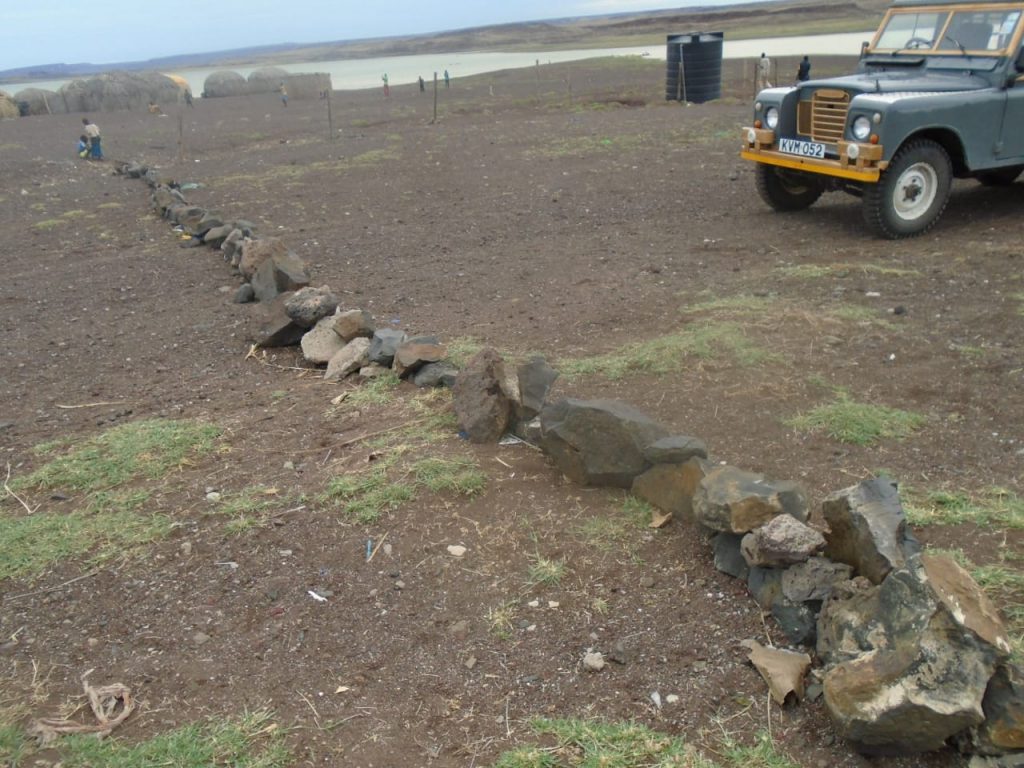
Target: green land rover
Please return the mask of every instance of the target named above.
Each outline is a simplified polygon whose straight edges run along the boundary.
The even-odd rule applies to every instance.
[[[794,211],[810,207],[825,191],[846,191],[862,198],[863,217],[870,230],[892,239],[921,235],[936,223],[947,203],[953,178],[974,178],[986,185],[1010,185],[1024,169],[1024,51],[1022,47],[1024,1],[951,3],[917,0],[899,0],[888,10],[872,41],[863,50],[856,74],[765,89],[755,97],[753,124],[743,130],[742,157],[755,162],[758,193],[776,211]]]

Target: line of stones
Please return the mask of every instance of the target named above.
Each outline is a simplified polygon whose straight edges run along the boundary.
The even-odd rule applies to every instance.
[[[717,569],[743,580],[762,609],[771,613],[790,643],[813,647],[823,668],[823,700],[839,734],[865,754],[900,754],[935,750],[951,744],[988,765],[1016,765],[1024,746],[1024,675],[1010,660],[1010,642],[997,610],[968,573],[949,557],[924,553],[908,529],[895,482],[880,476],[830,494],[821,507],[828,530],[823,534],[809,525],[808,497],[798,485],[711,462],[702,440],[673,433],[635,408],[614,400],[545,400],[558,374],[539,356],[510,369],[497,351],[486,347],[460,371],[444,361],[448,350],[433,336],[409,338],[399,329],[375,328],[372,317],[362,309],[342,310],[328,288],[311,288],[307,267],[278,238],[259,239],[248,221],[228,221],[186,201],[179,188],[138,163],[119,165],[117,172],[149,183],[155,210],[192,237],[186,245],[217,247],[246,281],[235,295],[235,302],[260,301],[268,307],[255,343],[267,347],[301,344],[305,359],[328,366],[324,376],[335,381],[355,372],[368,379],[390,369],[422,386],[450,386],[462,435],[476,443],[495,442],[508,431],[540,447],[566,476],[582,485],[623,487],[663,512],[693,523],[708,537]]]

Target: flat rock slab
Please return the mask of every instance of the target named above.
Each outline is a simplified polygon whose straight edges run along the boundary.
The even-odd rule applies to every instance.
[[[693,458],[681,464],[656,464],[634,479],[631,490],[632,494],[661,510],[670,513],[682,519],[691,520],[693,515],[693,496],[710,467],[707,463],[699,458]]]
[[[331,381],[336,381],[340,380],[364,367],[368,363],[367,354],[371,342],[365,338],[356,338],[349,342],[330,359],[324,379]]]
[[[701,482],[694,499],[694,512],[697,522],[713,530],[737,533],[746,533],[765,524],[778,515],[787,514],[802,522],[807,520],[807,503],[805,493],[795,484],[790,482],[766,480],[763,476],[728,466],[712,469]]]
[[[324,317],[313,328],[303,335],[301,342],[301,349],[306,360],[317,364],[328,364],[347,344],[334,331],[332,317]]]

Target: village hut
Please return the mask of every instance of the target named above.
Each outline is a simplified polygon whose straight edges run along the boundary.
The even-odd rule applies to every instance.
[[[14,99],[6,92],[0,91],[0,119],[16,118],[20,116],[18,107]]]
[[[272,93],[278,90],[281,84],[286,82],[289,77],[289,72],[279,67],[264,67],[251,72],[247,80],[248,88],[248,92],[252,94],[261,94]],[[292,90],[289,88],[289,95]]]
[[[230,70],[220,70],[209,74],[204,83],[203,96],[211,98],[216,97],[245,95],[248,91],[248,85],[246,79],[238,73]]]
[[[68,112],[63,98],[57,92],[49,90],[29,87],[18,91],[14,96],[22,115],[62,114]]]
[[[62,86],[59,92],[64,101],[68,112],[105,112],[122,110],[145,109],[150,103],[175,102],[179,93],[178,86],[170,79],[159,73],[114,72],[85,79],[74,80]]]

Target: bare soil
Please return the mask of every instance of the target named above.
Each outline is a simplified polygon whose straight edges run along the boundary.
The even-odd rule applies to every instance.
[[[738,643],[747,637],[783,639],[738,582],[714,570],[705,540],[684,520],[657,531],[634,528],[603,544],[582,533],[587,520],[622,517],[623,493],[574,486],[528,446],[472,448],[456,437],[416,451],[474,458],[489,476],[486,492],[471,500],[427,493],[369,525],[355,524],[319,495],[331,478],[380,457],[362,437],[412,421],[410,384],[385,406],[331,406],[332,398],[359,385],[323,383],[291,349],[247,359],[256,307],[230,303],[238,280],[212,249],[180,249],[181,237],[150,211],[146,185],[73,157],[80,115],[28,118],[0,123],[0,333],[3,460],[17,478],[42,464],[32,446],[57,438],[80,439],[126,421],[157,416],[206,420],[224,429],[223,449],[167,477],[147,509],[181,521],[171,537],[115,563],[64,562],[33,582],[4,582],[0,655],[7,693],[27,692],[35,663],[47,686],[32,714],[49,716],[80,691],[79,678],[128,684],[145,705],[118,733],[131,741],[198,719],[268,706],[289,731],[297,766],[481,766],[530,737],[532,716],[631,718],[713,749],[724,730],[744,740],[769,727],[779,748],[803,766],[942,766],[960,764],[954,753],[867,762],[836,739],[820,699],[782,710],[766,706],[764,686]],[[715,460],[805,484],[816,510],[824,496],[883,468],[915,489],[1022,489],[1021,228],[1024,183],[997,190],[959,181],[941,224],[926,236],[901,243],[872,239],[862,226],[858,200],[835,193],[794,216],[774,214],[756,197],[752,168],[738,159],[738,129],[749,116],[743,65],[729,64],[725,99],[691,107],[663,101],[663,62],[591,62],[467,78],[438,95],[438,120],[432,123],[432,95],[412,88],[333,94],[330,142],[326,102],[254,97],[198,101],[192,110],[97,115],[108,158],[146,161],[179,181],[205,185],[186,193],[192,202],[254,222],[262,236],[280,235],[343,300],[411,333],[472,338],[510,353],[542,352],[553,362],[611,352],[704,323],[728,322],[750,343],[772,355],[753,365],[725,353],[687,357],[676,372],[559,380],[555,396],[606,397],[630,402],[676,430],[706,440]],[[844,387],[857,400],[921,413],[927,422],[908,439],[858,447],[786,426],[786,419],[832,398],[830,387]],[[204,497],[211,488],[228,495],[257,485],[279,490],[273,519],[245,534],[231,536]],[[1019,533],[967,525],[918,530],[926,544],[961,547],[979,565],[1020,550]],[[558,584],[529,584],[528,569],[537,556],[566,563]],[[595,675],[580,666],[588,647],[622,659]],[[82,499],[35,495],[44,512],[73,509]],[[791,267],[832,267],[824,276],[805,277]],[[511,626],[496,630],[494,616],[510,610]],[[366,544],[388,543],[367,563]],[[469,548],[459,560],[447,553],[450,543]],[[654,691],[680,702],[654,707]],[[24,513],[6,498],[3,514]]]

